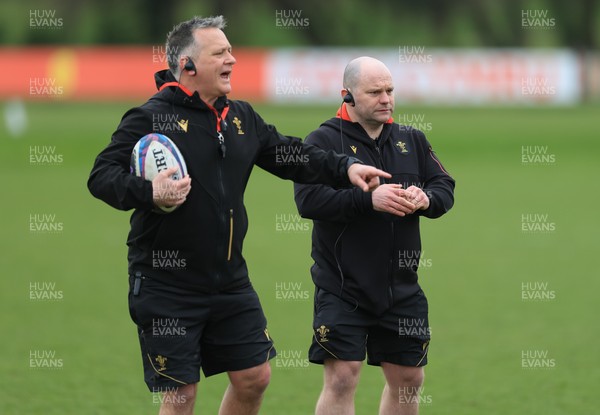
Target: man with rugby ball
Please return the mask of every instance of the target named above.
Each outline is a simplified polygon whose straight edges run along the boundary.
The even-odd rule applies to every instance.
[[[241,245],[249,225],[242,197],[252,169],[256,165],[279,177],[305,183],[324,183],[331,186],[356,185],[366,192],[377,187],[380,177],[390,177],[387,173],[361,163],[355,158],[303,144],[299,139],[282,136],[273,126],[266,124],[248,103],[227,99],[235,59],[224,31],[224,18],[220,17],[196,18],[178,24],[168,35],[166,45],[169,69],[156,73],[155,80],[159,91],[143,105],[126,113],[108,146],[98,155],[88,182],[90,193],[121,211],[134,209],[128,241],[130,286],[129,299],[130,314],[138,329],[146,383],[152,392],[164,392],[160,414],[192,414],[200,369],[208,376],[226,372],[230,381],[222,402],[219,415],[257,414],[270,378],[269,361],[275,353],[260,302],[249,280]],[[163,170],[151,182],[130,173],[130,155],[138,139],[150,133],[163,134],[171,139],[185,159],[188,175],[180,180],[171,179],[177,168]],[[300,163],[282,163],[277,154],[300,154]],[[178,207],[169,214],[157,212],[156,206]]]

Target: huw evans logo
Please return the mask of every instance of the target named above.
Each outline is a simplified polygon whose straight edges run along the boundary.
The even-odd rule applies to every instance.
[[[153,387],[152,392],[152,403],[155,405],[169,404],[174,405],[183,405],[187,403],[188,396],[183,394],[178,394],[178,387]]]
[[[275,228],[276,232],[291,233],[302,233],[310,231],[310,222],[302,217],[296,213],[282,213],[275,215]]]
[[[419,268],[430,268],[432,265],[432,258],[425,258],[425,251],[417,250],[399,250],[399,269],[411,269],[416,270]]]
[[[426,120],[424,113],[402,113],[398,115],[398,121],[400,131],[410,131],[415,129],[420,130],[424,132],[428,132],[432,131],[432,123]]]
[[[291,9],[287,10],[275,10],[275,26],[283,28],[306,28],[310,26],[310,22],[308,17],[302,17],[303,11],[301,10],[296,10]]]
[[[36,213],[31,213],[29,219],[29,228],[30,234],[44,234],[59,233],[64,230],[64,226],[63,222],[58,222],[56,214]]]
[[[428,325],[426,319],[422,318],[399,318],[399,337],[414,337],[424,339],[428,339],[431,335],[431,329]]]
[[[277,77],[275,81],[275,91],[276,95],[308,95],[310,91],[308,86],[303,85],[303,79],[299,78]]]
[[[309,291],[304,289],[301,282],[277,282],[275,285],[275,296],[276,300],[281,301],[290,301],[309,300]]]
[[[152,265],[154,269],[171,270],[182,270],[186,268],[187,264],[186,258],[180,257],[180,252],[177,250],[152,250]]]
[[[533,234],[543,234],[554,233],[556,230],[556,226],[555,222],[550,221],[549,214],[528,213],[521,215],[521,229],[522,233]]]
[[[521,81],[521,91],[522,95],[542,96],[549,96],[556,95],[556,88],[550,81],[548,77],[529,76],[531,77],[523,77]]]
[[[29,355],[29,367],[32,369],[62,369],[64,364],[63,359],[58,357],[55,350],[30,350]]]
[[[554,369],[556,366],[556,359],[549,357],[548,350],[522,350],[521,355],[521,367],[524,369]]]
[[[304,369],[309,367],[309,361],[307,357],[302,357],[302,351],[298,350],[282,350],[278,352],[275,361],[275,367],[283,369]]]
[[[540,282],[536,281],[534,282],[521,282],[521,299],[524,301],[547,301],[554,300],[556,296],[555,290],[550,290],[548,282]]]
[[[187,132],[188,128],[188,120],[183,119],[182,120],[178,114],[162,114],[158,113],[152,115],[152,126],[153,132],[165,134],[169,133],[178,132]]]
[[[57,12],[56,10],[44,9],[29,9],[29,27],[35,29],[58,29],[63,27],[63,18],[56,16]]]
[[[406,46],[399,46],[398,52],[399,52],[399,64],[408,63],[431,63],[433,60],[432,54],[426,52],[425,46],[413,46],[410,45]]]
[[[33,96],[61,97],[64,93],[64,89],[63,85],[58,84],[56,78],[48,77],[32,77],[29,81],[29,94]]]
[[[168,56],[178,56],[180,55],[179,51],[181,49],[177,46],[169,46],[169,47],[162,45],[156,45],[152,47],[152,63],[168,64]]]
[[[540,146],[536,145],[534,146],[529,145],[525,146],[521,146],[521,161],[522,165],[551,165],[556,163],[556,155],[551,153],[548,146]]]
[[[433,399],[431,395],[424,393],[424,386],[404,386],[399,388],[399,403],[402,405],[415,405],[424,406],[433,404]]]
[[[63,291],[56,288],[56,282],[29,282],[29,299],[35,301],[42,301],[46,300],[53,301],[63,300],[64,296]]]
[[[276,163],[282,165],[299,165],[308,164],[309,160],[309,154],[303,154],[303,147],[299,146],[289,145],[277,145],[276,148]]]
[[[186,336],[187,332],[187,328],[181,324],[179,318],[153,318],[152,321],[152,336],[157,337],[179,337]]]
[[[29,147],[29,163],[32,165],[41,165],[48,166],[59,165],[63,163],[64,159],[63,155],[58,153],[56,146],[42,145],[34,145]]]
[[[535,10],[521,9],[521,24],[523,28],[542,28],[547,29],[554,28],[556,24],[555,18],[549,16],[549,10]]]

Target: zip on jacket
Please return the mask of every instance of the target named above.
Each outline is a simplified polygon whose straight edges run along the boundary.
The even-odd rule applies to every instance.
[[[311,275],[316,286],[331,292],[376,314],[381,314],[395,303],[420,292],[417,273],[421,250],[419,220],[421,216],[436,218],[447,212],[453,205],[455,183],[435,156],[429,143],[421,131],[401,126],[390,121],[384,125],[376,145],[361,126],[344,116],[344,105],[337,117],[326,121],[306,138],[305,142],[326,149],[335,148],[358,158],[367,165],[382,167],[393,176],[386,183],[399,183],[405,188],[414,185],[423,189],[430,198],[430,208],[402,217],[373,210],[371,194],[362,194],[349,187],[334,187],[326,185],[295,184],[295,199],[300,215],[313,220],[312,246],[311,255],[315,263],[311,268]],[[409,255],[412,261],[404,261],[402,257]]]
[[[166,70],[155,73],[156,86],[160,90],[144,104],[128,111],[123,117],[109,144],[97,156],[88,181],[88,188],[93,195],[116,209],[133,211],[130,222],[131,228],[127,239],[129,275],[138,273],[165,283],[204,292],[222,291],[249,283],[247,266],[242,254],[242,248],[248,225],[243,195],[252,170],[255,165],[281,178],[304,183],[326,183],[332,186],[348,186],[347,165],[349,158],[331,151],[325,152],[314,146],[306,145],[298,138],[284,136],[260,117],[248,103],[221,97],[211,106],[202,101],[197,92],[193,92],[180,85],[170,72]],[[192,185],[185,202],[170,214],[162,214],[154,212],[152,183],[130,173],[130,157],[133,147],[140,138],[148,133],[159,133],[168,136],[178,147],[186,161]],[[282,147],[292,147],[307,163],[287,164],[279,162],[277,156]],[[165,257],[178,259],[174,261],[160,260]]]

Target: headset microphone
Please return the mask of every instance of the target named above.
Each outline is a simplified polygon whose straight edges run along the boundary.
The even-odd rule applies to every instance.
[[[344,88],[347,92],[346,93],[343,97],[343,102],[340,106],[340,133],[341,153],[344,154],[345,152],[344,140],[343,136],[342,117],[342,113],[343,103],[348,104],[355,107],[355,103],[354,98],[351,92],[348,88]]]
[[[346,223],[337,238],[334,244],[334,257],[341,280],[339,296],[343,301],[352,302],[354,307],[350,309],[343,308],[345,312],[355,312],[358,308],[359,303],[356,299],[348,295],[345,300],[343,289],[344,289],[345,279],[344,275],[338,256],[338,246],[341,239],[348,226],[348,223]],[[342,116],[343,103],[355,106],[354,98],[351,92],[347,88],[347,92],[343,98],[343,102],[340,106],[340,115],[339,120],[340,138],[341,154],[345,154],[345,146],[343,134],[343,121]]]
[[[189,76],[194,76],[196,73],[196,68],[194,63],[190,56],[187,56],[187,60],[184,66],[184,70],[191,72],[194,72],[189,74],[191,75]]]
[[[348,89],[348,91],[344,97],[343,98],[343,102],[352,105],[350,106],[355,106],[355,102],[352,94]]]

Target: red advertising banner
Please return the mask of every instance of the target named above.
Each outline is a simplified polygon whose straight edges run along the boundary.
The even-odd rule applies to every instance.
[[[0,48],[0,65],[3,75],[0,79],[0,99],[61,99],[84,100],[138,100],[147,98],[155,92],[154,73],[167,67],[163,46],[135,46],[133,47],[104,47],[82,48],[64,47]],[[238,99],[264,100],[263,76],[266,51],[258,49],[246,50],[240,49],[235,51],[236,62],[232,76],[233,91],[230,97]]]
[[[244,99],[252,102],[301,103],[339,103],[342,76],[345,65],[356,56],[369,55],[382,60],[393,73],[396,102],[451,105],[512,104],[531,105],[543,104],[558,105],[570,105],[583,101],[585,92],[592,93],[599,88],[591,80],[598,71],[591,58],[586,61],[570,50],[480,49],[429,49],[413,47],[403,47],[399,49],[329,48],[233,49],[237,60],[232,75],[232,99]],[[149,46],[123,47],[56,47],[0,48],[0,64],[3,69],[3,75],[0,80],[0,99],[16,98],[30,100],[58,99],[81,100],[143,100],[155,93],[154,73],[167,67],[164,46]]]

